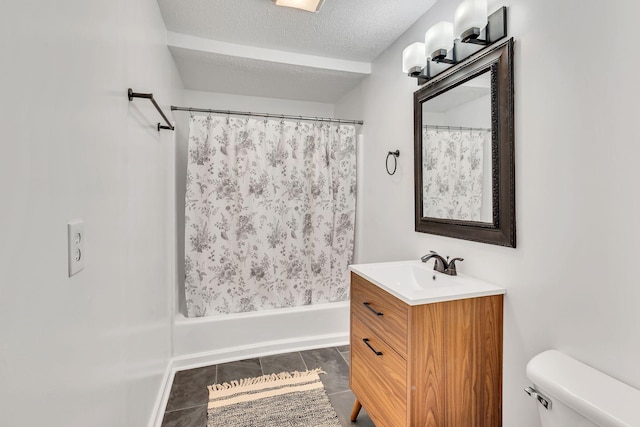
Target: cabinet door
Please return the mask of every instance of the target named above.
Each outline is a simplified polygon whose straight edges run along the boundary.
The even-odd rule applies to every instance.
[[[384,341],[363,323],[361,319],[352,313],[351,322],[351,361],[351,387],[354,393],[371,417],[377,427],[397,427],[406,425],[406,361],[402,358]]]
[[[412,307],[409,317],[410,328],[408,369],[409,387],[409,411],[412,425],[435,427],[501,427],[502,332],[502,295],[435,303]]]
[[[499,295],[446,302],[444,306],[444,334],[446,361],[446,379],[447,427],[498,427],[502,425],[501,413],[502,405],[501,383],[502,377],[502,364],[503,296]]]

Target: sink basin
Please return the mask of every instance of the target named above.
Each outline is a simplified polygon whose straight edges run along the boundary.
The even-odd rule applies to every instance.
[[[423,263],[419,260],[351,265],[350,270],[371,282],[410,305],[416,305],[460,299],[502,294],[506,293],[505,289],[484,281],[464,275],[451,276],[434,271],[432,263]]]

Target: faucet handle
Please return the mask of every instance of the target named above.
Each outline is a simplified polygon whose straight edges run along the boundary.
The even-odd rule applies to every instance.
[[[464,261],[464,259],[462,258],[454,258],[448,263],[448,267],[445,272],[445,273],[453,276],[457,275],[457,272],[455,262],[458,261]]]

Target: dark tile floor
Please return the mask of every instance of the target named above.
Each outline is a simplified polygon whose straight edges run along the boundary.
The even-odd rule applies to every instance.
[[[226,382],[239,379],[286,371],[301,371],[309,369],[320,368],[327,373],[320,376],[328,396],[343,426],[374,426],[363,408],[355,424],[349,420],[355,397],[349,388],[349,369],[350,352],[349,345],[334,347],[282,354],[238,361],[177,372],[173,382],[162,425],[164,427],[205,427],[208,396],[206,385]]]

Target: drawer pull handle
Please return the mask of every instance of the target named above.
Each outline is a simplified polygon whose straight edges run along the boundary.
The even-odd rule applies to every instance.
[[[365,338],[364,337],[363,342],[378,356],[382,356],[383,354],[383,353],[374,349],[369,343],[369,339]]]
[[[378,316],[383,316],[383,313],[381,312],[376,311],[375,309],[371,307],[369,302],[363,302],[363,305]]]

